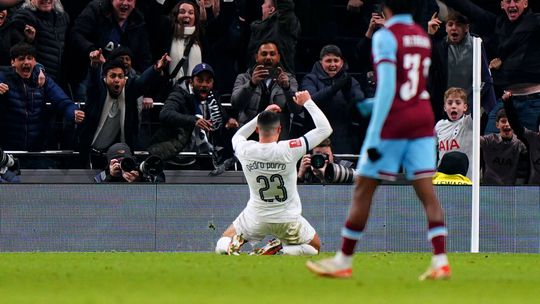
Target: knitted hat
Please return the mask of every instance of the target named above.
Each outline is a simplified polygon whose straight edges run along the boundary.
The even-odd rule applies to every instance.
[[[133,156],[129,146],[124,143],[116,143],[111,146],[108,150],[106,154],[107,160],[110,164],[111,159],[118,159],[122,158],[131,157]]]

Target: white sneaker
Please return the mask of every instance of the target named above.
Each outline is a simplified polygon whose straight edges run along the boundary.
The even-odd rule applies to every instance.
[[[309,270],[318,275],[326,277],[335,278],[350,278],[352,275],[352,267],[344,267],[338,264],[334,258],[326,258],[326,259],[315,261],[307,260],[306,266]]]

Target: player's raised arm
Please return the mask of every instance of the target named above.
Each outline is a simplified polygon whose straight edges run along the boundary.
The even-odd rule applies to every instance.
[[[305,107],[311,116],[315,124],[315,128],[304,135],[309,150],[317,145],[330,136],[333,131],[330,124],[328,120],[324,114],[315,103],[312,99],[308,91],[300,91],[295,93],[294,101],[299,105]]]
[[[236,146],[240,143],[246,141],[249,136],[256,130],[257,119],[258,115],[251,120],[247,123],[242,126],[234,135],[232,139],[232,146],[235,151],[236,151]]]

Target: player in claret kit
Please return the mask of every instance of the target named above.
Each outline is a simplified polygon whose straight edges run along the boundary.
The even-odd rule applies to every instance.
[[[367,221],[374,193],[381,179],[394,180],[401,165],[403,167],[407,178],[412,180],[413,186],[424,207],[428,222],[428,239],[432,242],[434,253],[430,266],[420,279],[441,279],[450,277],[450,270],[445,248],[447,230],[445,226],[443,212],[432,185],[431,178],[435,171],[436,156],[436,143],[433,130],[434,118],[429,95],[426,89],[426,80],[430,66],[431,42],[424,30],[413,22],[411,15],[415,0],[385,0],[384,11],[387,20],[384,27],[373,36],[373,57],[377,74],[377,86],[371,119],[358,163],[359,176],[356,180],[352,205],[346,222],[341,234],[343,240],[341,249],[334,257],[317,261],[308,261],[307,266],[311,271],[322,276],[346,278],[352,276],[352,264],[355,245],[361,237]],[[365,107],[365,103],[358,106]]]
[[[310,94],[306,91],[296,92],[294,100],[299,106],[304,106],[312,117],[316,127],[300,138],[282,141],[278,141],[281,130],[279,111],[280,107],[276,105],[270,105],[261,113],[237,131],[232,140],[235,155],[241,163],[250,191],[250,198],[246,207],[226,230],[216,244],[216,253],[221,254],[238,255],[242,245],[247,242],[257,242],[270,235],[276,237],[264,247],[254,251],[255,254],[268,255],[280,253],[292,255],[317,255],[320,248],[320,240],[314,229],[301,214],[302,207],[297,188],[297,170],[296,165],[299,159],[309,151],[331,135],[332,129],[327,119],[311,98]],[[259,135],[259,142],[247,139],[255,130]]]

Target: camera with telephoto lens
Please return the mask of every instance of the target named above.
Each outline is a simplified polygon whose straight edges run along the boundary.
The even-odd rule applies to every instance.
[[[314,153],[311,157],[311,166],[315,168],[319,169],[324,167],[327,160],[329,160],[328,154],[322,153]]]
[[[9,170],[15,172],[18,176],[20,173],[19,166],[19,162],[17,158],[15,158],[11,155],[6,153],[0,148],[0,173],[2,174]]]
[[[127,157],[123,158],[120,164],[122,170],[128,172],[135,171],[139,171],[142,175],[142,180],[154,182],[156,177],[163,173],[163,162],[161,158],[157,156],[153,155],[147,158],[138,165],[137,162],[133,157]]]
[[[125,157],[121,160],[120,164],[122,171],[129,172],[134,171],[138,169],[137,163],[135,159],[131,157]]]
[[[163,173],[163,162],[161,158],[157,156],[153,155],[147,158],[140,164],[139,169],[143,174],[143,176],[147,176],[154,177],[159,175]]]
[[[356,175],[356,171],[354,169],[343,166],[339,164],[334,163],[330,163],[325,170],[324,174],[324,178],[327,183],[352,183]]]

